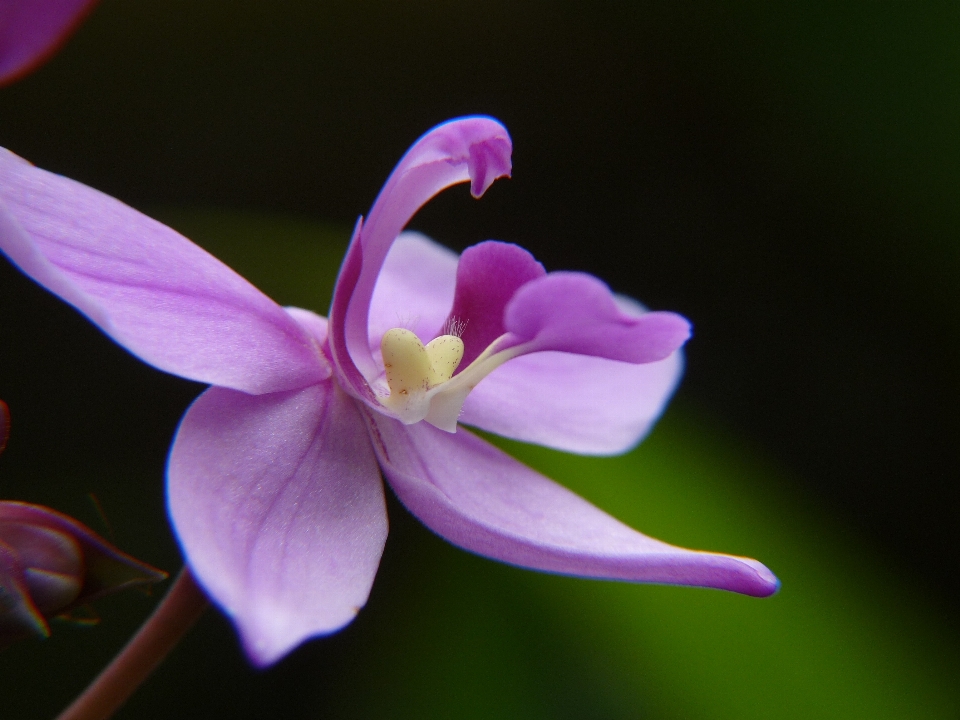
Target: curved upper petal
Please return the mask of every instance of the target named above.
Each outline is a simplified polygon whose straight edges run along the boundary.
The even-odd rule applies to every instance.
[[[367,601],[388,531],[382,482],[367,432],[355,403],[330,381],[296,391],[254,396],[222,388],[210,388],[190,407],[182,422],[172,448],[168,468],[168,502],[174,525],[192,572],[209,594],[235,620],[251,660],[261,665],[272,663],[308,637],[332,632],[348,624]]]
[[[778,580],[764,565],[752,559],[681,549],[648,537],[624,525],[575,494],[529,468],[462,428],[453,436],[424,423],[406,426],[392,419],[370,414],[367,419],[375,425],[375,445],[386,477],[405,506],[432,530],[460,547],[502,561],[534,569],[577,576],[717,588],[757,596],[768,596],[777,590]]]
[[[83,20],[96,4],[96,0],[4,0],[0,5],[0,85],[11,82],[28,73],[44,62],[57,51],[59,47]]]
[[[368,342],[368,322],[371,300],[379,273],[392,243],[415,212],[432,197],[449,186],[470,180],[472,194],[478,198],[496,178],[509,175],[512,146],[507,129],[491,118],[478,116],[451,120],[430,130],[411,147],[391,174],[365,221],[359,222],[339,275],[331,308],[331,350],[341,376],[350,392],[377,407],[374,396],[364,383],[378,373]]]
[[[618,454],[631,448],[645,436],[664,409],[683,372],[683,355],[678,351],[661,361],[643,364],[624,363],[597,357],[556,352],[538,352],[518,357],[502,365],[481,381],[467,396],[459,421],[507,437],[580,454]]]
[[[527,352],[553,350],[594,356],[633,363],[644,363],[662,360],[682,346],[690,336],[690,324],[686,319],[672,312],[650,312],[640,315],[624,312],[611,291],[602,281],[588,274],[576,272],[554,272],[521,286],[507,306],[503,324],[512,337],[501,349],[518,344],[530,345]]]
[[[283,309],[220,261],[169,228],[102,193],[64,177],[38,169],[8,151],[0,150],[0,249],[30,277],[78,309],[121,345],[156,368],[194,380],[257,394],[299,388],[329,377],[331,370],[315,341]]]

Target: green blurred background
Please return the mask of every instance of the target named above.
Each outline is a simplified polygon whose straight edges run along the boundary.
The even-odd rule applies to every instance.
[[[623,458],[583,459],[508,443],[507,449],[641,530],[672,543],[757,556],[782,577],[781,594],[764,601],[707,591],[601,583],[533,574],[468,555],[433,537],[391,499],[391,536],[369,606],[347,631],[306,645],[265,673],[247,667],[228,622],[212,611],[118,717],[343,718],[957,718],[960,713],[959,373],[960,345],[960,202],[960,8],[951,3],[513,2],[329,2],[226,0],[105,0],[57,58],[33,76],[0,92],[0,143],[40,165],[86,182],[157,216],[215,252],[278,300],[324,312],[349,225],[367,208],[405,147],[433,124],[456,115],[486,112],[504,121],[515,139],[514,175],[475,203],[463,187],[447,192],[416,217],[412,225],[457,249],[490,237],[524,244],[551,269],[586,269],[655,308],[678,310],[695,323],[686,376],[675,402],[648,441]],[[43,502],[80,518],[137,556],[172,571],[181,563],[163,511],[162,464],[179,416],[201,387],[145,368],[74,313],[0,261],[0,395],[12,407],[14,435],[0,462],[0,497]],[[95,629],[58,623],[49,641],[21,643],[0,654],[2,717],[50,717],[83,687],[157,602],[136,594],[105,600]],[[112,526],[108,532],[86,494],[98,497]]]

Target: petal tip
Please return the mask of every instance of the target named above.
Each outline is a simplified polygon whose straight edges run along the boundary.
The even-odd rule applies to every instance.
[[[769,597],[779,593],[781,586],[781,580],[768,571],[769,575],[767,589],[758,597]]]
[[[492,117],[479,115],[459,118],[444,123],[428,133],[429,135],[435,132],[442,134],[452,130],[459,134],[467,146],[468,156],[467,161],[471,195],[475,198],[481,197],[497,178],[512,176],[512,141],[506,128],[498,121]]]
[[[475,198],[480,198],[495,181],[502,177],[510,177],[512,169],[511,160],[512,147],[508,137],[494,137],[470,146],[469,170],[471,179],[471,195]]]
[[[341,617],[339,621],[323,627],[313,628],[306,627],[295,622],[289,622],[290,618],[279,617],[254,619],[251,623],[241,622],[239,618],[234,618],[245,654],[255,667],[264,669],[281,660],[304,643],[312,639],[328,636],[341,630],[352,622],[361,608],[356,607],[348,611],[346,618]]]
[[[778,593],[781,587],[781,583],[777,576],[764,565],[756,560],[744,559],[744,561],[750,568],[753,574],[752,581],[749,587],[739,591],[750,596],[761,598],[769,597]]]

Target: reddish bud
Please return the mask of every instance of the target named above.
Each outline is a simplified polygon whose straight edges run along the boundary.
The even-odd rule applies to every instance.
[[[127,588],[155,583],[167,578],[167,574],[141,562],[119,550],[84,525],[69,517],[46,507],[20,502],[0,501],[0,648],[22,637],[32,634],[49,636],[48,620],[107,594]],[[4,447],[9,433],[10,419],[8,406],[0,399],[0,452]]]

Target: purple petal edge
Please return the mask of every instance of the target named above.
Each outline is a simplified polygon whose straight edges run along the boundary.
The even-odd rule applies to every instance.
[[[771,595],[780,587],[777,578],[764,566],[753,559],[682,549],[648,537],[621,523],[573,493],[527,467],[462,428],[454,436],[422,423],[405,427],[395,420],[368,413],[376,450],[387,479],[404,505],[433,531],[461,548],[501,561],[536,570],[581,577],[714,588],[760,597]]]
[[[366,379],[355,362],[348,348],[347,336],[343,330],[345,317],[350,304],[352,288],[356,286],[363,267],[363,253],[359,239],[363,223],[362,216],[357,222],[353,235],[338,276],[330,312],[330,331],[328,337],[329,353],[338,372],[338,378],[344,390],[373,408],[377,408],[379,404]]]
[[[684,344],[691,334],[690,323],[684,318],[671,312],[649,312],[638,316],[625,313],[618,307],[615,297],[602,281],[585,273],[571,272],[553,272],[520,288],[506,308],[504,325],[513,338],[504,347],[531,342],[530,352],[551,350],[581,354],[634,363],[654,362],[666,358]]]

